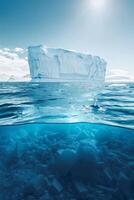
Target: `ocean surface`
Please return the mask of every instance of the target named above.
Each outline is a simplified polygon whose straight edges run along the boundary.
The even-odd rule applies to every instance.
[[[134,200],[134,83],[108,83],[103,87],[93,87],[87,83],[0,83],[0,200]]]

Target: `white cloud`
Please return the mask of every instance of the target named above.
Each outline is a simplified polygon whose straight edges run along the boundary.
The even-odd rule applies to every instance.
[[[0,80],[4,81],[4,80],[6,81],[10,79],[12,77],[17,80],[22,80],[24,76],[25,77],[28,77],[29,71],[28,63],[26,55],[26,50],[25,50],[21,48],[17,48],[13,49],[3,48],[4,49],[0,49]]]
[[[16,52],[23,53],[25,50],[21,48],[16,47],[14,50]]]
[[[108,69],[107,72],[106,77],[106,81],[108,81],[113,82],[113,81],[117,82],[121,81],[119,82],[123,81],[121,82],[125,81],[123,82],[129,82],[134,81],[134,79],[133,75],[129,74],[131,73],[126,70],[121,69],[117,68],[118,69]]]

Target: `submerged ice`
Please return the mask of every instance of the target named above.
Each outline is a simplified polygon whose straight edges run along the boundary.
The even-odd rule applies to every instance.
[[[97,81],[100,83],[104,82],[105,78],[106,66],[106,62],[101,58],[97,56],[92,56],[88,54],[78,53],[78,52],[61,49],[58,49],[48,48],[44,46],[40,45],[41,46],[37,46],[29,47],[28,52],[28,59],[30,68],[30,72],[32,80],[35,81],[56,80],[60,81],[69,80],[73,81],[78,80],[85,80],[90,82]]]
[[[95,124],[84,123],[58,124],[49,123],[47,124],[36,123],[34,124],[29,124],[9,126],[0,126],[0,200],[133,200],[134,198],[133,188],[134,182],[134,157],[133,159],[134,149],[133,147],[134,139],[133,129],[128,129],[110,126]]]

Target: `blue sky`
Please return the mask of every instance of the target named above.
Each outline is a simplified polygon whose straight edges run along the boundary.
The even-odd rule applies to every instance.
[[[0,58],[0,62],[2,65],[3,52],[15,53],[16,48],[26,49],[30,45],[45,44],[51,47],[58,47],[85,52],[103,57],[108,63],[108,69],[120,75],[125,75],[125,73],[134,77],[134,4],[134,0],[0,0],[0,48],[2,55]],[[0,73],[3,70],[0,64]],[[7,47],[9,51],[2,50]],[[18,51],[16,51],[16,55],[18,55]],[[21,59],[21,65],[22,63],[22,57]]]

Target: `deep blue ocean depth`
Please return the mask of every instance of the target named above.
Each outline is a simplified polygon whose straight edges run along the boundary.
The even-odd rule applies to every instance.
[[[0,86],[0,200],[134,200],[134,83],[107,84],[102,91],[98,94],[97,88],[93,89],[89,86],[82,83],[78,85],[65,83],[64,84],[58,83],[1,83]]]

